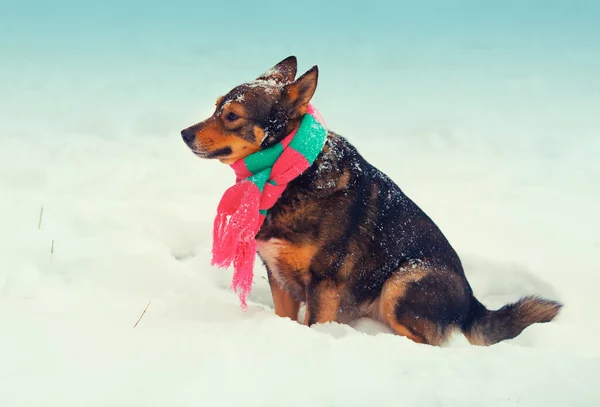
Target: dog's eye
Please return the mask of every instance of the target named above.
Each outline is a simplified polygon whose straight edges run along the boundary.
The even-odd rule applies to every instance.
[[[225,116],[226,120],[230,121],[234,121],[238,119],[239,117],[238,115],[232,112],[230,112]]]

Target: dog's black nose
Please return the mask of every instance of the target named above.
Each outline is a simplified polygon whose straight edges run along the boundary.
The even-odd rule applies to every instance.
[[[181,133],[183,140],[187,143],[189,143],[193,141],[195,137],[195,132],[190,130],[191,129],[184,129],[186,130],[182,130]]]

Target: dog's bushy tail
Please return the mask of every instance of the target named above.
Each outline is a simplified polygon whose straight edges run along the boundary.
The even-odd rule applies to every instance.
[[[473,297],[471,307],[470,318],[464,329],[464,333],[471,344],[485,346],[494,344],[507,339],[511,339],[517,336],[527,327],[532,324],[549,322],[555,318],[562,307],[562,304],[534,296],[529,296],[523,298],[516,302],[505,306],[495,311],[487,310],[478,300]]]

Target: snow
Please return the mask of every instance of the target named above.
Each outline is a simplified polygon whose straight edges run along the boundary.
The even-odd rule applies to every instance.
[[[345,16],[307,34],[306,45],[295,47],[269,32],[288,22],[275,19],[265,33],[250,31],[253,6],[236,5],[239,16],[224,11],[184,12],[171,4],[151,15],[152,6],[134,7],[125,2],[120,8],[95,6],[95,20],[86,20],[87,10],[56,4],[31,11],[14,4],[0,12],[0,43],[5,51],[0,72],[0,406],[398,406],[597,406],[600,402],[599,320],[600,220],[597,210],[600,194],[600,73],[598,11],[587,6],[529,5],[497,10],[469,9],[479,17],[464,25],[454,5],[427,19],[430,11],[413,6],[399,12],[336,9]],[[442,349],[415,344],[373,321],[359,320],[350,326],[331,323],[308,328],[274,316],[264,268],[257,266],[248,312],[241,312],[237,295],[229,290],[232,272],[210,267],[212,221],[219,198],[235,177],[228,166],[198,159],[185,146],[177,132],[211,114],[215,98],[291,54],[299,56],[299,74],[319,63],[319,86],[313,101],[331,128],[348,138],[368,160],[386,173],[434,219],[458,251],[478,299],[493,309],[526,294],[539,294],[566,304],[555,323],[532,325],[517,338],[486,348],[471,346],[460,336]],[[224,21],[253,33],[239,43],[227,38],[212,43],[215,33],[230,35],[216,25],[199,28],[196,16],[208,14],[207,21]],[[352,24],[352,11],[373,22],[368,28]],[[315,25],[335,15],[324,5]],[[149,302],[149,308],[136,328],[132,328]]]
[[[259,88],[263,90],[268,94],[273,94],[279,91],[283,86],[280,82],[272,78],[261,79],[257,79],[246,83],[246,86],[250,88]]]

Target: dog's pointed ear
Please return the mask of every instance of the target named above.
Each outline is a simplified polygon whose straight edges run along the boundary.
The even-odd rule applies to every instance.
[[[282,96],[282,101],[287,105],[289,116],[292,119],[300,117],[306,113],[307,106],[314,94],[315,93],[318,81],[318,66],[315,65],[294,82],[284,86]]]
[[[297,71],[297,58],[294,56],[290,56],[280,62],[257,78],[257,80],[274,80],[279,83],[286,84],[294,81]]]

